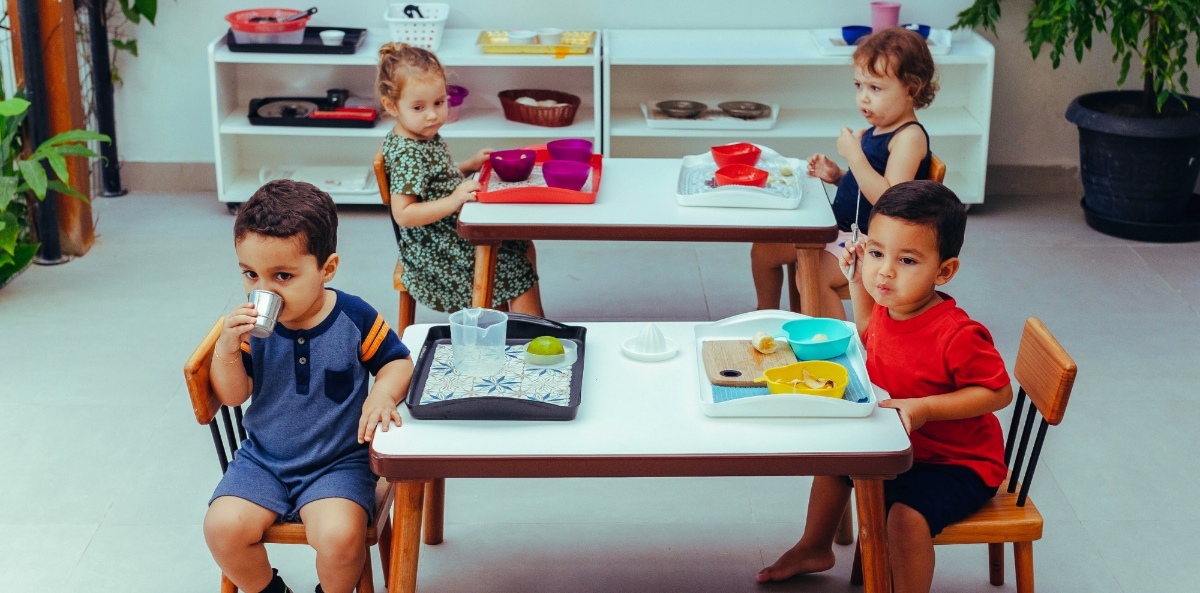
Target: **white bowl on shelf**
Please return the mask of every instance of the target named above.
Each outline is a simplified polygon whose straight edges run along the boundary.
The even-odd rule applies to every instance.
[[[530,45],[536,43],[537,37],[537,33],[529,30],[512,30],[508,32],[509,45]]]

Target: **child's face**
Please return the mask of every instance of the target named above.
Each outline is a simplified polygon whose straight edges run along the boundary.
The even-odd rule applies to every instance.
[[[876,303],[902,313],[910,308],[921,306],[933,296],[936,287],[949,282],[959,267],[958,257],[941,262],[936,232],[930,227],[883,215],[877,215],[871,218],[868,240],[865,246],[862,267],[862,278],[864,287]]]
[[[307,252],[304,234],[286,238],[272,237],[249,232],[235,246],[243,276],[244,287],[247,293],[253,290],[266,290],[279,294],[283,300],[283,307],[279,314],[278,321],[288,326],[295,322],[302,322],[319,311],[324,304],[324,285],[334,278],[339,259],[334,253],[324,265],[319,265],[315,256]]]
[[[856,103],[867,122],[876,127],[886,127],[897,122],[900,118],[914,110],[914,101],[907,86],[893,75],[889,66],[881,63],[877,69],[881,72],[888,72],[887,76],[877,76],[856,63],[854,81],[856,92]]]
[[[399,126],[411,137],[418,139],[429,139],[434,137],[449,115],[445,80],[439,77],[432,76],[407,81],[399,99],[395,101],[385,97],[381,100],[386,112],[397,120]]]

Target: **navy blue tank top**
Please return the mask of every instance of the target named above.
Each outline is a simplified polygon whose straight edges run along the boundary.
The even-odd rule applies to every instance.
[[[920,127],[927,139],[927,152],[920,162],[914,179],[921,180],[929,179],[931,164],[932,152],[929,146],[929,137],[927,131],[916,121],[904,123],[890,133],[876,135],[874,126],[867,130],[861,138],[861,145],[866,156],[873,169],[881,175],[885,173],[890,152],[888,146],[891,139],[896,133],[908,126],[913,125]],[[847,170],[839,184],[837,193],[832,206],[834,214],[840,230],[849,232],[854,221],[856,206],[856,199],[861,200],[858,224],[861,232],[867,232],[872,206],[865,196],[859,197],[859,186],[852,172]]]

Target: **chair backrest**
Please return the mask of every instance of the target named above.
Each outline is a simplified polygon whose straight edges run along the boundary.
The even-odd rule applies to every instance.
[[[385,205],[390,206],[391,197],[389,191],[389,185],[381,146],[374,157],[373,164],[374,170],[380,193],[382,202]]]
[[[946,172],[946,164],[934,154],[931,153],[930,180],[940,183],[944,183]]]
[[[1057,425],[1062,421],[1077,372],[1076,364],[1038,318],[1029,318],[1026,323],[1019,348],[1014,373],[1020,386],[1006,441],[1005,463],[1009,464],[1013,449],[1017,445],[1016,457],[1012,461],[1008,492],[1014,492],[1018,483],[1022,485],[1016,506],[1024,506],[1048,426]],[[1042,415],[1034,445],[1029,456],[1028,466],[1023,479],[1020,475],[1035,418],[1038,411]],[[1020,429],[1026,395],[1032,404],[1025,416],[1018,445],[1016,438]]]
[[[242,422],[242,410],[240,406],[234,407],[233,419],[230,415],[230,408],[221,404],[212,390],[210,379],[212,359],[225,317],[220,317],[186,362],[184,368],[184,375],[195,416],[199,424],[207,424],[213,437],[222,471],[226,471],[229,461],[238,448],[238,443],[247,437]],[[221,415],[225,430],[225,439],[229,446],[228,455],[222,440],[221,431],[216,420],[217,413]],[[236,434],[234,426],[236,420]]]

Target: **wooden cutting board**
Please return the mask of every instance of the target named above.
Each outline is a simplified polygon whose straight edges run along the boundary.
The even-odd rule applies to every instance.
[[[736,387],[766,386],[765,382],[754,381],[767,369],[795,363],[797,359],[786,342],[780,341],[778,350],[771,354],[763,354],[754,349],[750,340],[720,340],[703,342],[702,355],[707,377],[713,385]]]

